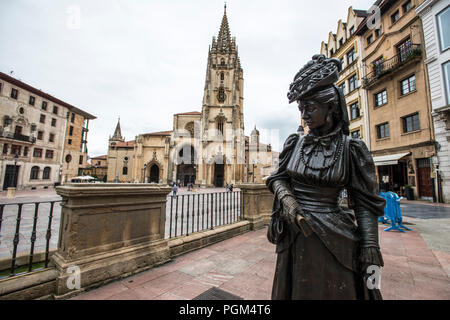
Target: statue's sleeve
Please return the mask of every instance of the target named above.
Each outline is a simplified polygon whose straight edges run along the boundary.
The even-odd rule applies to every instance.
[[[283,149],[279,156],[278,168],[273,172],[271,174],[266,181],[266,185],[272,193],[274,193],[273,186],[273,182],[277,180],[289,180],[289,176],[286,171],[287,166],[293,151],[297,143],[299,138],[298,134],[295,133],[290,135],[286,140],[284,144]]]
[[[346,186],[351,206],[354,211],[358,227],[358,233],[360,237],[359,246],[359,256],[358,260],[360,265],[361,271],[365,271],[369,265],[374,265],[383,266],[384,264],[379,244],[378,231],[378,217],[384,215],[385,200],[379,195],[373,159],[364,142],[359,139],[351,139],[349,144],[350,148],[350,163],[349,182]]]
[[[349,144],[350,148],[350,166],[349,181],[346,187],[353,207],[365,209],[378,217],[384,215],[385,200],[379,195],[378,186],[375,173],[375,166],[371,155],[364,142],[359,139],[351,139]]]

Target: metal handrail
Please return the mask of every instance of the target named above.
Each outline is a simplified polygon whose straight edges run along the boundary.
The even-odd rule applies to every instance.
[[[183,194],[174,196],[172,195],[168,196],[167,206],[168,220],[168,233],[164,237],[173,238],[180,236],[187,236],[192,233],[210,229],[211,231],[216,227],[237,222],[241,220],[241,191],[226,191],[224,192]]]
[[[404,64],[414,58],[422,55],[421,45],[417,44],[411,44],[399,53],[391,58],[382,62],[376,66],[373,66],[373,71],[366,75],[363,79],[363,85],[365,86],[375,81],[382,76],[390,72]]]
[[[25,273],[33,271],[40,270],[41,268],[33,270],[33,262],[35,255],[35,245],[38,240],[45,240],[45,251],[44,268],[48,268],[49,264],[50,242],[52,235],[52,223],[54,215],[54,207],[56,203],[60,203],[62,200],[48,200],[50,201],[32,202],[8,203],[0,203],[0,243],[4,241],[5,236],[2,232],[2,226],[4,226],[5,214],[10,214],[5,211],[5,207],[17,206],[16,220],[12,244],[11,265],[9,269],[9,277],[16,275],[16,270],[19,266],[16,264],[18,256],[18,248],[20,240],[21,230],[21,223],[25,218],[24,206],[29,205],[34,205],[32,216],[32,229],[30,239],[30,250],[28,256],[27,270]],[[48,221],[46,223],[45,238],[38,239],[37,235],[39,231],[37,227],[40,211],[39,209],[41,205],[49,202]]]

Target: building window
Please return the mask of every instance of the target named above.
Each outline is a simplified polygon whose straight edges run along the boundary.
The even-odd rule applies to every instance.
[[[403,95],[407,94],[416,90],[416,84],[415,75],[401,81],[401,94]]]
[[[46,150],[45,157],[47,159],[53,159],[54,151],[52,150]]]
[[[353,26],[352,26],[349,31],[349,35],[352,36],[353,35],[355,31],[355,27]]]
[[[396,22],[400,19],[400,14],[398,9],[394,14],[391,15],[391,20],[393,24]]]
[[[42,149],[38,148],[34,148],[33,153],[33,157],[38,158],[42,158]]]
[[[16,155],[20,155],[21,153],[21,146],[17,145],[12,145],[11,148],[11,154]]]
[[[127,175],[128,173],[128,168],[127,167],[123,167],[122,173],[123,175]]]
[[[45,115],[43,114],[40,115],[40,121],[39,119],[40,123],[45,123]]]
[[[384,61],[385,61],[383,56],[377,59],[378,60],[373,61],[371,65],[373,69],[373,71],[377,74],[381,73],[384,69]]]
[[[224,75],[223,71],[220,75],[220,80],[223,81],[224,79]]]
[[[0,83],[0,94],[2,91],[3,85],[4,84]]]
[[[359,139],[360,137],[360,130],[356,130],[351,132],[351,137],[354,139]]]
[[[378,139],[386,138],[389,137],[389,125],[387,122],[376,126],[377,135]]]
[[[35,102],[35,97],[34,96],[30,96],[29,99],[29,104],[33,106],[34,106]]]
[[[43,131],[38,131],[37,135],[37,139],[39,140],[43,140]]]
[[[347,54],[347,60],[348,64],[350,64],[354,61],[356,57],[355,56],[355,51],[353,47]]]
[[[344,43],[344,39],[342,37],[339,41],[339,47],[342,47]]]
[[[25,146],[24,149],[23,156],[28,156],[29,147]]]
[[[341,69],[344,69],[344,57],[340,58],[340,61]]]
[[[342,92],[345,96],[346,92],[346,85],[345,81],[338,87],[342,90]]]
[[[75,118],[75,114],[73,112],[71,115],[71,121],[70,119],[71,123],[74,123]]]
[[[439,33],[440,46],[442,52],[450,48],[450,6],[449,6],[437,15],[437,21]]]
[[[73,134],[73,126],[70,126],[69,131],[69,136],[72,136]]]
[[[46,179],[50,179],[50,174],[51,168],[49,167],[45,167],[43,171],[43,177],[41,178]]]
[[[66,155],[65,159],[66,163],[70,163],[72,159],[72,157],[69,153],[68,155]]]
[[[68,144],[71,145],[72,143],[72,139],[68,139]]]
[[[408,37],[408,39],[404,41],[400,44],[397,47],[397,51],[401,62],[405,61],[411,51],[412,43],[410,39]]]
[[[20,136],[22,133],[23,127],[21,126],[15,126],[15,135]]]
[[[443,72],[444,76],[445,88],[447,100],[447,104],[450,104],[450,61],[446,62],[448,63],[443,64]]]
[[[353,120],[359,117],[360,115],[359,105],[358,102],[356,102],[350,105],[350,114],[351,120]]]
[[[334,54],[334,50],[332,49],[330,49],[330,57]]]
[[[39,175],[39,167],[37,166],[33,166],[30,173],[30,180],[37,180]]]
[[[405,117],[402,118],[403,126],[403,132],[405,133],[418,130],[420,129],[419,115],[416,112],[415,114]]]
[[[47,102],[46,101],[42,101],[41,109],[43,110],[47,110]]]
[[[54,114],[58,114],[58,107],[57,106],[53,106],[53,112]]]
[[[54,118],[52,118],[51,122],[51,126],[56,127],[56,121],[58,121]]]
[[[375,106],[377,107],[387,103],[387,92],[388,91],[384,90],[380,92],[375,94],[374,96],[375,100]]]
[[[49,142],[54,142],[55,136],[55,134],[51,133],[50,132],[49,138]]]
[[[79,160],[79,164],[82,165],[83,163],[83,157],[84,156],[80,155]]]
[[[10,97],[14,99],[17,99],[18,95],[18,90],[13,88],[12,87]]]
[[[407,13],[412,7],[412,5],[411,1],[408,1],[402,5],[403,10],[403,14]]]
[[[3,152],[2,150],[3,154],[7,154],[8,152],[8,144],[5,143],[3,146]]]
[[[382,32],[381,25],[379,28],[375,29],[375,34],[377,38],[381,36]]]
[[[373,35],[372,34],[368,36],[367,39],[367,45],[370,45],[373,41]]]
[[[219,133],[222,135],[223,135],[224,125],[224,124],[223,120],[219,120],[217,124],[217,128]]]
[[[354,75],[350,78],[349,79],[349,92],[350,92],[356,89],[358,86],[356,74]]]

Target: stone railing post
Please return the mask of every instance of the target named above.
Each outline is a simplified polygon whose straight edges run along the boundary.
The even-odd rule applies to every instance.
[[[274,197],[265,184],[238,184],[237,187],[241,189],[242,195],[242,215],[243,219],[248,220],[251,226],[251,230],[256,230],[261,228],[268,224],[273,205]]]
[[[170,260],[170,252],[167,239],[164,241],[166,209],[166,196],[172,191],[170,187],[158,185],[138,184],[110,184],[71,184],[55,188],[57,193],[62,196],[60,232],[57,251],[52,258],[58,272],[56,288],[56,297],[65,297],[70,296],[84,289],[101,285],[115,279],[121,278],[166,262]]]

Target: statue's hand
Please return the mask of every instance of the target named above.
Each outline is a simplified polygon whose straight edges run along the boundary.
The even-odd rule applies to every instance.
[[[282,198],[283,211],[285,216],[284,216],[287,221],[295,230],[299,230],[303,232],[303,233],[307,238],[312,232],[312,231],[307,222],[302,215],[303,211],[293,196],[286,196]]]

